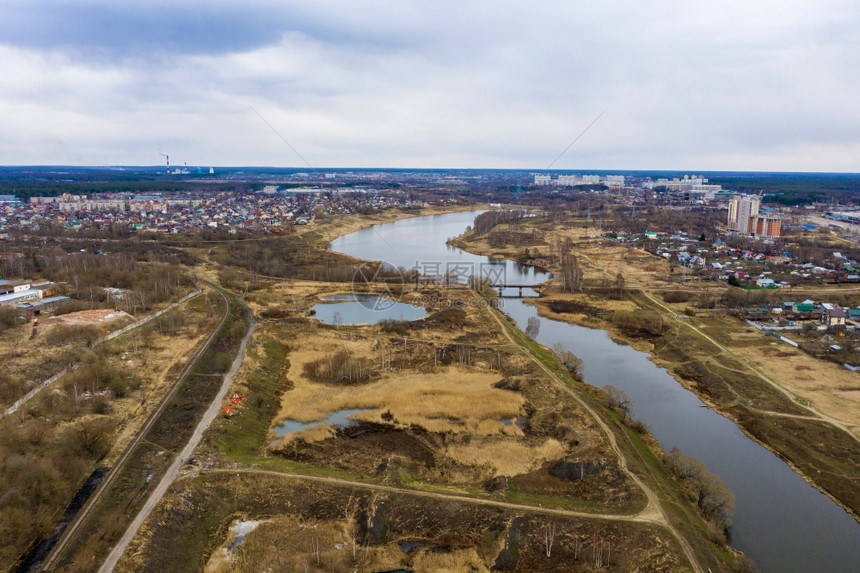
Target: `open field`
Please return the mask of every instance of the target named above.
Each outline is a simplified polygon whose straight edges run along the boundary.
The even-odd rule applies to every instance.
[[[217,472],[180,481],[118,567],[118,571],[199,570],[209,561],[213,571],[226,570],[209,559],[231,540],[227,530],[235,519],[262,519],[261,524],[232,552],[233,566],[244,570],[379,571],[408,567],[416,571],[506,570],[529,571],[591,571],[599,560],[603,566],[621,570],[660,571],[690,571],[673,537],[650,525],[566,517],[473,504],[466,501],[444,501],[424,495],[382,490],[254,472],[243,473]],[[548,557],[544,533],[549,526],[555,535]]]
[[[593,419],[549,380],[485,319],[482,307],[430,308],[428,318],[410,324],[328,327],[306,316],[312,303],[339,290],[340,286],[303,280],[267,285],[249,296],[261,322],[232,390],[246,398],[234,416],[214,422],[209,445],[198,450],[196,461],[153,517],[126,553],[119,570],[153,568],[156,554],[187,567],[223,570],[224,547],[230,544],[228,529],[235,518],[263,520],[231,558],[248,566],[370,571],[405,566],[420,570],[456,570],[468,564],[476,570],[588,570],[583,548],[587,538],[607,549],[603,563],[625,563],[619,554],[609,559],[608,546],[618,544],[656,566],[684,570],[686,560],[671,535],[644,523],[656,518],[651,509],[643,513],[644,495],[620,468],[620,461]],[[627,437],[624,444],[638,443],[635,460],[650,459],[647,479],[667,480],[661,499],[673,499],[668,519],[692,538],[697,558],[720,570],[736,558],[713,545],[705,528],[684,500],[687,494],[669,479],[640,438]],[[373,372],[354,382],[318,380],[318,371],[308,367],[343,351]],[[313,422],[345,408],[362,408],[349,427],[316,426],[278,440],[271,430],[284,419]],[[522,537],[538,540],[548,515],[554,519],[567,556],[559,562],[522,547]],[[563,459],[590,460],[582,479],[561,478],[550,471]],[[470,516],[511,514],[500,523],[478,526],[444,512],[462,505]],[[233,494],[211,497],[216,481]],[[271,552],[273,538],[286,535],[275,544],[285,550]],[[611,531],[613,541],[599,541]]]
[[[702,519],[691,493],[670,477],[648,437],[631,429],[601,395],[573,379],[553,354],[491,316],[486,301],[466,289],[405,286],[403,301],[433,300],[426,319],[359,326],[327,326],[309,316],[310,308],[326,296],[350,291],[343,282],[322,282],[315,254],[324,250],[323,239],[376,221],[357,218],[345,227],[308,229],[297,275],[317,280],[281,280],[245,269],[226,277],[218,260],[218,247],[189,246],[205,263],[198,268],[209,278],[233,280],[257,318],[257,329],[218,419],[119,562],[118,570],[258,569],[372,571],[405,567],[416,571],[501,570],[592,570],[597,567],[648,570],[743,570],[744,565],[726,544],[718,528]],[[116,537],[145,492],[140,480],[166,463],[175,439],[158,431],[142,445],[135,471],[117,487],[131,503],[94,517],[102,526],[98,540],[76,549],[64,567],[76,571],[97,560],[103,544]],[[236,519],[261,521],[236,549],[230,529]],[[281,438],[274,431],[284,420],[311,424]],[[348,423],[313,424],[344,410],[355,410]],[[273,250],[295,248],[295,237],[285,237]],[[344,258],[342,272],[358,263]]]
[[[219,312],[207,334],[206,343],[195,349],[193,359],[179,364],[170,379],[170,392],[159,398],[158,406],[147,412],[146,423],[135,435],[102,484],[49,558],[48,566],[77,570],[103,557],[108,547],[117,540],[148,497],[149,489],[154,486],[187,441],[203,412],[220,386],[220,381],[235,356],[235,350],[247,328],[244,311],[234,301],[227,306],[231,296],[216,295],[209,298],[199,297],[205,305],[213,305]]]
[[[104,309],[95,309],[41,317],[29,323],[0,332],[0,361],[5,366],[0,374],[0,410],[13,403],[37,385],[65,368],[74,366],[90,348],[105,335],[118,330],[134,321],[135,317],[123,311]],[[153,308],[148,314],[152,314],[159,309]]]
[[[474,310],[431,310],[431,315],[402,334],[386,333],[378,326],[329,327],[312,320],[293,322],[289,339],[278,338],[290,346],[290,365],[285,375],[290,387],[281,397],[281,408],[273,420],[273,428],[285,418],[310,423],[342,409],[364,409],[352,417],[360,424],[338,431],[328,427],[314,427],[278,439],[270,432],[271,450],[280,456],[359,474],[377,475],[381,463],[387,459],[387,473],[395,478],[481,487],[483,483],[499,476],[513,477],[537,471],[549,474],[549,465],[567,456],[586,456],[605,460],[605,478],[612,474],[611,455],[588,417],[571,403],[551,415],[571,421],[550,431],[546,408],[557,395],[535,375],[528,363],[511,353],[497,333],[487,330]],[[361,362],[372,371],[370,379],[359,383],[338,384],[308,378],[307,365],[342,351],[350,352],[350,360]],[[290,284],[282,297],[272,291],[270,300],[291,300],[287,313],[308,308],[302,298],[314,284],[297,283],[294,296]],[[615,478],[604,480],[620,488],[618,492],[605,492],[611,497],[630,497],[629,486]],[[330,293],[331,286],[316,285],[319,298]],[[591,492],[585,496],[601,498],[603,494]],[[562,479],[558,489],[565,489]]]
[[[801,397],[818,410],[842,421],[852,427],[852,431],[860,438],[860,376],[834,363],[811,359],[808,354],[791,346],[773,339],[733,318],[719,318],[697,317],[692,321],[702,330],[772,379],[793,394]]]

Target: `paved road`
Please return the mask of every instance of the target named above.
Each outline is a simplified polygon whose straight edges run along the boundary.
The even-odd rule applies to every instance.
[[[189,441],[183,449],[176,457],[161,480],[155,488],[139,513],[129,526],[123,536],[111,552],[99,570],[100,573],[105,573],[113,570],[131,540],[159,502],[169,487],[178,476],[180,468],[190,456],[199,443],[204,433],[218,414],[222,403],[231,385],[233,378],[238,371],[244,359],[247,350],[247,346],[255,328],[253,314],[249,312],[250,326],[242,342],[237,356],[233,362],[231,368],[224,378],[221,388],[195,429]]]

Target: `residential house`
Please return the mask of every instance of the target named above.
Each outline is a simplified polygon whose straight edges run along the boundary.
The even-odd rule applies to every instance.
[[[847,316],[845,311],[840,308],[835,308],[833,309],[826,309],[821,316],[821,322],[829,326],[845,326]]]

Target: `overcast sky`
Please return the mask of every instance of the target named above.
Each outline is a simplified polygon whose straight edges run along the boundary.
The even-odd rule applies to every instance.
[[[356,1],[243,2],[3,0],[0,23],[0,164],[153,165],[161,163],[160,151],[170,154],[171,164],[342,167],[468,167],[545,169],[596,117],[601,116],[553,166],[562,169],[620,169],[860,171],[860,4],[857,0],[585,1],[538,2]],[[299,152],[307,164],[269,128],[260,115]]]

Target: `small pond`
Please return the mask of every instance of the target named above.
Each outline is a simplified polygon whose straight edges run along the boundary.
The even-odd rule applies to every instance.
[[[242,521],[236,520],[229,530],[235,535],[235,536],[227,552],[231,552],[239,546],[245,540],[246,536],[259,526],[260,521],[254,520]]]
[[[274,432],[280,437],[318,425],[326,424],[333,428],[341,428],[348,427],[357,423],[352,417],[358,413],[371,411],[374,409],[343,409],[334,412],[324,419],[306,423],[288,419],[273,428]]]
[[[382,295],[344,294],[326,297],[324,301],[313,307],[314,317],[327,324],[354,325],[375,324],[383,320],[398,320],[411,321],[426,317],[426,310],[422,307],[400,302]]]

